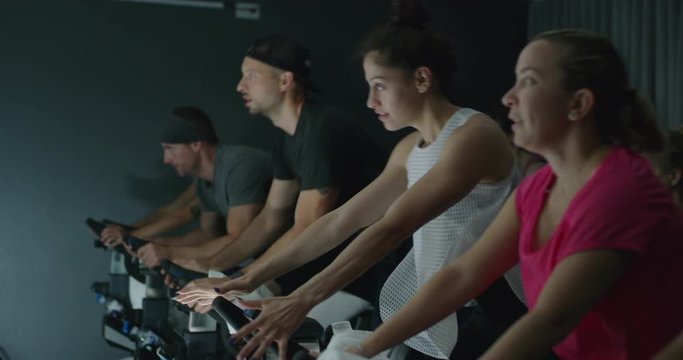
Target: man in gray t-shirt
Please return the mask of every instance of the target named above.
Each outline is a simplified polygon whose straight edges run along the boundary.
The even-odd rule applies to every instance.
[[[217,212],[225,217],[231,207],[253,203],[261,203],[265,201],[272,176],[272,171],[270,167],[269,154],[264,151],[245,146],[219,144],[216,149],[214,159],[214,172],[212,182],[198,177],[193,182],[197,193],[201,210],[206,211]]]
[[[140,248],[137,254],[145,265],[150,268],[158,267],[162,261],[168,259],[182,266],[198,271],[207,271],[202,260],[208,258],[233,241],[261,210],[266,199],[272,178],[272,167],[270,163],[270,155],[264,151],[241,145],[224,145],[219,143],[210,120],[203,111],[192,107],[179,107],[174,109],[162,137],[162,146],[164,153],[164,163],[173,166],[180,176],[193,176],[196,193],[198,197],[201,210],[199,228],[178,236],[156,237],[148,238],[150,243]]]

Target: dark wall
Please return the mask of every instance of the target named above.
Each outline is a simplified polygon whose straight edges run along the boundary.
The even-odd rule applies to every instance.
[[[100,338],[100,323],[103,310],[88,289],[90,282],[107,279],[108,255],[94,249],[82,221],[89,215],[130,221],[169,198],[187,183],[162,165],[158,137],[165,114],[176,104],[193,104],[203,108],[213,117],[220,135],[226,143],[249,143],[266,148],[274,131],[267,120],[249,117],[235,91],[242,54],[254,38],[271,33],[284,33],[299,39],[313,50],[313,77],[332,102],[340,105],[387,147],[394,143],[398,135],[388,135],[365,107],[366,88],[358,61],[352,58],[354,48],[370,28],[387,20],[388,1],[263,0],[261,21],[234,20],[227,12],[199,9],[90,0],[0,1],[0,343],[14,359],[66,359],[119,358],[125,354],[108,348]],[[477,2],[429,0],[436,26],[450,33],[458,44],[462,70],[456,90],[457,103],[483,109],[495,103],[512,80],[513,63],[526,34],[526,4],[515,1]]]
[[[434,23],[434,27],[450,35],[454,41],[459,62],[459,68],[453,90],[455,102],[460,105],[472,107],[489,113],[492,109],[502,106],[500,100],[503,94],[512,86],[514,79],[514,67],[518,54],[526,43],[526,35],[523,31],[526,27],[528,15],[526,2],[518,0],[483,0],[477,1],[434,0],[426,1]]]

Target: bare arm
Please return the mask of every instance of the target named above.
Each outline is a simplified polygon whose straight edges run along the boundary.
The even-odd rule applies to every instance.
[[[389,320],[376,329],[374,333],[366,339],[362,346],[364,356],[371,357],[402,342],[436,323],[461,307],[487,287],[518,261],[517,248],[517,235],[519,231],[519,220],[515,211],[514,194],[509,197],[504,206],[478,242],[467,252],[453,260],[430,279],[418,292],[415,297]]]
[[[553,345],[563,339],[578,324],[581,319],[614,285],[625,271],[631,257],[631,253],[615,250],[592,250],[580,252],[569,256],[557,265],[540,293],[536,306],[512,326],[483,357],[483,359],[527,359],[542,356],[550,350]]]
[[[683,358],[683,330],[677,337],[666,346],[666,347],[656,354],[654,360],[675,360]]]
[[[339,208],[319,218],[297,237],[288,242],[287,246],[282,246],[287,242],[279,241],[255,261],[244,269],[245,278],[253,289],[268,280],[276,278],[322,255],[340,244],[355,232],[371,224],[382,217],[393,201],[405,191],[407,185],[406,181],[405,160],[410,152],[411,144],[407,142],[402,146],[397,146],[382,173],[374,181]]]
[[[226,269],[236,265],[242,261],[257,254],[268,246],[285,232],[286,227],[291,223],[292,214],[299,192],[297,181],[288,181],[275,179],[272,184],[265,205],[262,210],[237,238],[209,260],[208,266],[213,269]]]
[[[271,247],[254,262],[242,270],[246,275],[236,279],[196,282],[180,291],[181,296],[176,300],[191,306],[199,302],[209,303],[217,294],[212,290],[216,287],[223,293],[234,290],[249,292],[267,281],[275,278],[321,255],[342,242],[356,231],[374,222],[382,216],[393,201],[405,191],[407,184],[405,166],[405,161],[414,143],[414,138],[394,150],[382,174],[364,189],[342,206],[317,219],[298,236],[290,241],[287,246],[283,246],[289,239],[283,239]]]
[[[159,217],[153,221],[143,226],[132,231],[131,235],[141,238],[147,238],[156,236],[172,230],[189,223],[194,219],[195,214],[199,213],[199,203],[198,199],[194,199],[184,207]]]
[[[334,208],[338,194],[337,189],[325,188],[323,189],[307,190],[300,193],[295,211],[295,218],[293,226],[273,244],[268,249],[264,255],[276,253],[287,246],[292,240],[298,236],[316,220]]]
[[[192,203],[197,203],[197,198],[194,185],[190,183],[190,186],[171,202],[147,215],[133,224],[133,226],[139,229],[145,227],[161,220],[166,217],[175,215],[183,212],[187,209],[190,208]],[[152,235],[158,234],[158,232]]]
[[[142,263],[149,268],[154,268],[160,265],[162,261],[170,257],[172,247],[184,246],[185,247],[198,246],[224,234],[225,231],[221,216],[217,213],[211,212],[202,212],[200,216],[200,227],[180,236],[170,237],[147,238],[151,242],[138,249],[137,255]]]
[[[246,205],[234,206],[229,208],[226,220],[226,234],[222,236],[215,238],[203,244],[196,246],[190,246],[170,247],[168,258],[174,262],[181,264],[191,260],[197,261],[201,264],[202,260],[206,260],[212,257],[222,249],[230,244],[234,241],[259,213],[263,207],[263,204],[244,204]],[[193,268],[193,270],[206,272],[209,270],[206,266],[202,268]]]
[[[203,211],[200,215],[200,227],[180,236],[160,237],[149,238],[150,241],[161,245],[172,246],[194,246],[202,244],[214,238],[224,234],[224,227],[221,214],[213,212]]]
[[[330,266],[313,278],[292,294],[295,298],[301,296],[303,302],[318,303],[348,284],[397,246],[417,229],[462,199],[480,182],[491,182],[503,179],[509,175],[513,162],[512,151],[496,124],[488,119],[480,121],[471,120],[450,136],[436,164],[418,181],[392,204],[385,216],[368,228],[345,249]]]
[[[156,210],[151,214],[132,225],[138,228],[129,232],[119,225],[111,224],[106,227],[102,233],[100,239],[104,244],[110,247],[123,243],[124,237],[129,233],[134,236],[142,238],[147,238],[154,237],[188,223],[193,219],[198,209],[198,200],[192,185],[182,193],[168,205]]]
[[[493,182],[508,177],[513,165],[512,151],[507,140],[494,122],[487,119],[472,119],[450,135],[436,164],[415,184],[396,199],[383,217],[368,228],[358,237],[325,269],[288,296],[248,302],[242,301],[245,306],[260,307],[262,311],[255,321],[245,326],[235,336],[244,336],[258,330],[259,336],[251,339],[239,354],[244,355],[258,348],[256,355],[260,355],[264,347],[274,340],[278,341],[281,353],[285,350],[287,339],[303,320],[312,307],[349,283],[364,272],[418,228],[463,198],[478,182]],[[403,141],[409,141],[410,135]]]

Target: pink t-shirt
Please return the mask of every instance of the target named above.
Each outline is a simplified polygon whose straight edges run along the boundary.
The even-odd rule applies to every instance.
[[[561,359],[648,359],[683,329],[683,214],[674,203],[669,193],[653,174],[647,160],[623,148],[614,148],[608,154],[593,175],[574,197],[548,242],[538,249],[534,248],[536,224],[547,197],[547,191],[556,179],[549,164],[521,183],[516,194],[516,208],[521,221],[519,248],[521,272],[527,302],[530,309],[534,307],[540,292],[556,265],[569,255],[590,249],[610,249],[631,251],[634,256],[629,268],[611,291],[583,317],[578,326],[553,349]]]

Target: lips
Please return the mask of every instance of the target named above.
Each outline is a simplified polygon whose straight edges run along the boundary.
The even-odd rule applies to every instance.
[[[510,110],[507,115],[507,118],[513,122],[517,121],[515,119],[515,117],[513,113],[512,110]]]
[[[519,130],[521,126],[521,122],[517,121],[519,120],[513,119],[511,117],[512,122],[511,129],[514,133],[515,132]]]
[[[515,113],[514,114],[511,110],[507,115],[508,120],[509,120],[514,123],[518,122],[519,120]]]

